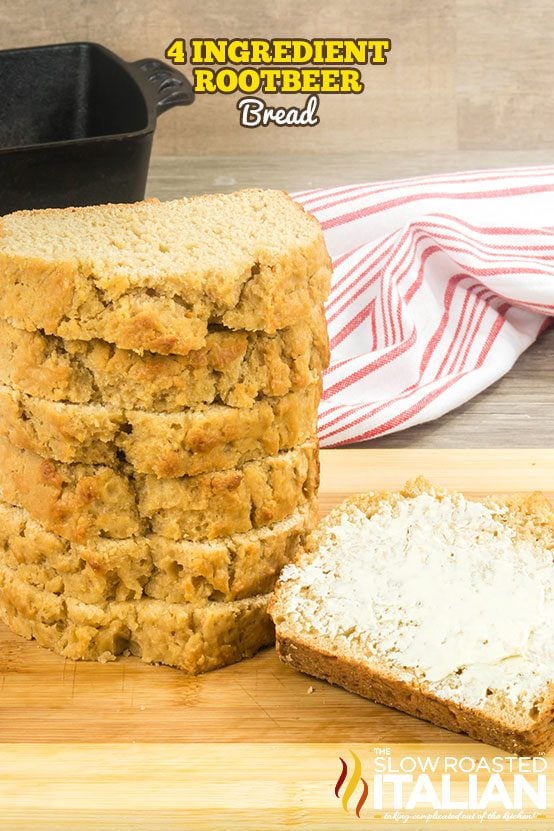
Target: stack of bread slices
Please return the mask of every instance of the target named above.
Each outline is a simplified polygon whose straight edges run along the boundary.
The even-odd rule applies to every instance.
[[[318,223],[282,192],[256,190],[182,200],[15,213],[0,221],[0,282],[2,294],[0,341],[0,616],[16,632],[73,659],[108,660],[123,652],[197,673],[236,661],[274,640],[266,602],[282,567],[293,559],[315,522],[318,479],[317,412],[328,349],[323,304],[330,286],[330,264]]]

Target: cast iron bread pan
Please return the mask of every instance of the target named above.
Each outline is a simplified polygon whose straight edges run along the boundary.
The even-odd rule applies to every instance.
[[[189,104],[194,100],[194,92],[188,80],[176,69],[155,59],[126,62],[104,47],[94,43],[80,42],[0,51],[0,215],[21,209],[136,201],[144,197],[151,147],[157,116],[173,106]]]

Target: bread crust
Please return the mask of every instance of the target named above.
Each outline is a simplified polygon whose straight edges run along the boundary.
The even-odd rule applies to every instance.
[[[296,670],[321,679],[375,702],[401,711],[457,733],[464,733],[475,739],[519,755],[532,756],[547,751],[554,742],[554,691],[550,691],[548,698],[543,705],[540,718],[531,724],[509,727],[491,712],[478,711],[455,702],[444,700],[387,672],[384,667],[371,669],[359,662],[351,660],[345,655],[337,656],[322,647],[316,648],[298,638],[279,634],[279,624],[277,624],[277,652],[281,660]],[[379,737],[372,736],[372,741]]]
[[[82,543],[100,536],[118,539],[154,533],[175,540],[207,540],[247,531],[277,522],[292,513],[316,495],[319,481],[318,440],[312,440],[289,451],[247,463],[237,468],[172,479],[162,479],[146,474],[135,474],[131,467],[121,463],[116,467],[61,463],[15,447],[6,438],[0,437],[0,498],[12,505],[22,507],[45,528],[73,542]]]
[[[213,601],[230,601],[270,591],[282,567],[292,560],[317,519],[317,501],[313,498],[302,507],[280,521],[256,530],[204,542],[175,541],[155,535],[119,540],[97,539],[84,544],[72,543],[46,530],[24,510],[0,502],[0,564],[12,569],[29,584],[56,594],[63,594],[89,604],[134,600],[144,596],[174,603]]]
[[[554,743],[554,684],[549,684],[539,704],[523,715],[505,700],[499,708],[493,701],[477,709],[437,696],[424,681],[402,678],[400,672],[375,656],[366,656],[364,662],[342,651],[337,653],[330,638],[314,634],[309,640],[290,625],[280,606],[280,591],[286,592],[286,583],[278,582],[269,604],[269,611],[276,625],[277,649],[280,658],[295,669],[325,680],[372,700],[426,720],[452,731],[462,733],[520,755],[534,755],[548,750]],[[508,522],[520,537],[539,541],[554,553],[554,507],[542,493],[494,495],[478,500],[489,507],[501,521]],[[330,512],[309,536],[296,561],[308,564],[333,527],[354,510],[371,516],[383,501],[393,504],[400,499],[412,498],[427,492],[440,500],[450,492],[443,489],[437,489],[420,476],[396,492],[377,492],[352,496]]]
[[[143,662],[173,666],[189,674],[203,673],[250,657],[261,648],[271,644],[274,639],[273,626],[267,612],[267,596],[261,595],[229,603],[175,604],[145,599],[134,602],[117,602],[101,605],[85,604],[73,599],[37,589],[19,578],[8,568],[0,565],[0,618],[16,633],[68,658],[79,660],[106,662],[124,653],[140,657]]]
[[[194,242],[190,254],[157,277],[141,270],[140,263],[122,273],[116,256],[96,264],[70,255],[56,259],[18,253],[9,247],[14,225],[27,222],[29,229],[37,228],[42,217],[58,218],[66,227],[65,218],[78,214],[105,219],[108,227],[123,211],[125,224],[141,226],[141,217],[154,209],[142,203],[60,211],[22,212],[3,218],[0,224],[0,285],[2,292],[2,317],[27,331],[41,330],[68,339],[100,338],[126,349],[183,355],[205,347],[209,324],[272,333],[310,316],[314,306],[325,302],[330,286],[331,266],[319,223],[282,192],[247,191],[236,194],[182,200],[185,212],[204,202],[218,210],[218,200],[240,211],[249,208],[237,233],[246,239],[229,238],[227,256],[220,255],[203,265],[194,257]],[[298,225],[295,243],[276,252],[275,242],[265,238],[263,223],[256,218],[265,212],[280,212],[283,221]],[[187,233],[182,218],[174,233]],[[256,224],[253,239],[249,226],[248,215]],[[127,239],[120,257],[132,243]]]
[[[278,398],[262,399],[249,408],[234,408],[223,405],[212,405],[201,410],[187,410],[176,413],[153,413],[145,411],[60,403],[32,397],[6,387],[0,387],[0,436],[4,436],[15,446],[46,458],[68,463],[77,462],[115,466],[124,458],[138,473],[152,474],[161,478],[172,478],[232,468],[267,455],[273,455],[302,443],[315,435],[321,386],[319,382],[300,391]]]
[[[182,356],[135,352],[118,348],[103,340],[69,341],[39,331],[27,332],[0,320],[0,383],[32,396],[54,401],[166,412],[218,403],[236,407],[250,407],[262,396],[277,397],[302,389],[317,381],[329,360],[329,349],[323,308],[317,306],[309,320],[303,320],[272,335],[259,332],[221,330],[208,332],[205,347]]]

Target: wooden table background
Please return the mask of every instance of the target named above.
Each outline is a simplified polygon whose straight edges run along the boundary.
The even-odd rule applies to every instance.
[[[161,157],[153,158],[147,194],[164,199],[213,191],[230,191],[245,187],[274,187],[291,191],[317,187],[457,170],[551,163],[552,151],[465,151],[441,153],[418,153],[411,155],[400,153],[378,153],[295,155]],[[384,448],[419,447],[423,448],[518,447],[554,447],[554,326],[522,355],[512,370],[495,384],[463,406],[435,421],[359,445]]]

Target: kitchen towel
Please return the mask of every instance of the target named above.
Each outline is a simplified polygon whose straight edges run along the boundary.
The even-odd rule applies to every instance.
[[[320,445],[329,447],[370,439],[437,418],[476,395],[506,373],[554,316],[554,166],[469,172],[315,190],[294,194],[294,198],[321,221],[334,267],[333,287],[326,306],[332,362],[325,376],[319,423]]]

